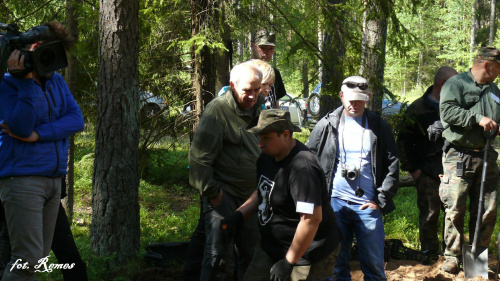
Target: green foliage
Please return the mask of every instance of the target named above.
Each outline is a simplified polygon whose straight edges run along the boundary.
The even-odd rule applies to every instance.
[[[436,1],[427,0],[413,6],[408,6],[405,0],[400,0],[395,2],[397,17],[406,28],[415,36],[414,40],[402,41],[396,44],[392,38],[399,35],[396,30],[389,28],[385,75],[385,85],[392,91],[410,100],[409,95],[416,91],[421,95],[428,86],[432,85],[435,72],[440,66],[447,65],[453,67],[459,72],[467,71],[471,64],[477,48],[470,50],[472,17],[471,11],[474,1],[460,1],[456,0]],[[483,29],[479,30],[475,39],[478,46],[486,45],[488,38],[489,19],[485,19],[490,9],[481,6],[478,11],[478,15],[482,23]]]
[[[81,108],[86,121],[94,123],[97,118],[97,84],[98,62],[98,29],[99,15],[98,0],[91,0],[87,1],[75,2],[76,6],[77,19],[78,23],[79,35],[77,43],[71,52],[77,59],[79,74],[76,83],[75,91],[72,93]]]
[[[196,226],[199,213],[199,201],[197,192],[187,186],[187,175],[186,145],[178,145],[172,148],[168,142],[163,142],[153,149],[151,154],[155,160],[147,164],[153,168],[148,168],[150,176],[158,180],[161,184],[153,184],[150,178],[143,176],[140,182],[139,194],[141,229],[141,247],[139,255],[143,255],[148,244],[188,240]],[[93,129],[90,125],[84,131],[76,135],[75,142],[75,222],[72,226],[73,235],[82,258],[86,262],[89,280],[128,280],[145,268],[141,258],[132,261],[117,268],[111,269],[106,266],[113,257],[99,257],[92,252],[89,234],[89,226],[91,222],[91,203],[92,181],[94,156]],[[59,269],[49,273],[41,273],[36,276],[40,280],[63,280]],[[52,253],[49,263],[58,263]],[[78,226],[76,222],[84,223]]]
[[[185,192],[185,187],[179,187],[174,184],[170,186],[174,191],[163,188],[141,181],[140,191],[141,205],[141,210],[140,214],[141,222],[141,243],[146,245],[151,243],[166,242],[187,241],[192,233],[197,224],[197,220],[199,216],[199,205],[198,201],[193,201],[184,209],[179,212],[174,211],[172,205],[176,202],[170,202],[164,199],[177,194],[183,195]]]
[[[190,46],[186,47],[177,43],[190,38],[189,1],[144,1],[140,3],[140,62],[139,67],[140,73],[141,89],[148,91],[166,98],[168,106],[172,106],[182,104],[186,91],[189,86],[189,76],[185,69],[189,63],[185,54],[189,52]]]
[[[141,177],[152,183],[163,185],[174,183],[178,183],[187,186],[188,172],[188,167],[187,150],[182,150],[159,148],[153,148],[148,150],[141,160],[141,165],[143,168]],[[164,173],[169,170],[168,174]]]
[[[302,132],[295,132],[293,135],[294,138],[298,140],[304,144],[306,144],[308,139],[310,135],[310,131],[307,129],[302,128]]]
[[[0,14],[2,17],[2,22],[7,23],[16,23],[22,32],[26,31],[28,28],[48,22],[53,21],[57,21],[64,22],[65,10],[66,1],[60,0],[55,0],[47,2],[46,0],[26,0],[24,1],[3,1],[0,7]]]
[[[384,226],[386,235],[386,239],[399,239],[408,246],[414,249],[420,249],[419,236],[419,224],[418,211],[416,203],[416,189],[412,187],[407,188],[400,188],[394,199],[397,210],[384,217]],[[438,233],[442,233],[441,229]]]

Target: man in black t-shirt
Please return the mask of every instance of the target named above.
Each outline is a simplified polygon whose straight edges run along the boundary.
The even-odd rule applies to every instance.
[[[300,128],[291,123],[290,113],[276,109],[262,111],[257,124],[250,124],[247,128],[249,132],[259,133],[260,139],[259,146],[262,152],[257,162],[258,188],[247,201],[230,217],[222,222],[222,228],[230,231],[233,227],[256,212],[258,212],[260,233],[262,237],[260,245],[256,250],[243,280],[296,280],[326,280],[333,277],[333,268],[340,244],[340,234],[332,208],[324,174],[315,157],[304,144],[293,138],[293,132],[301,132]]]
[[[275,50],[276,44],[275,45],[276,40],[274,31],[265,30],[261,30],[256,32],[252,39],[251,45],[252,55],[251,59],[259,59],[268,62],[271,60]],[[279,108],[279,100],[286,95],[286,90],[279,70],[273,67],[275,75],[275,81],[268,96],[266,96],[266,104],[269,103],[272,108]]]

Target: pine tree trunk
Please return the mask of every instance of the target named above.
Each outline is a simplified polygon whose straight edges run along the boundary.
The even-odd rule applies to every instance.
[[[496,2],[495,0],[491,0],[491,4],[490,19],[490,23],[489,42],[489,46],[493,46],[495,31],[495,16],[496,6]]]
[[[301,63],[302,75],[302,97],[307,98],[309,97],[309,77],[308,75],[309,71],[308,64],[307,60],[303,59]]]
[[[474,3],[472,13],[472,24],[471,29],[470,48],[471,52],[474,52],[475,50],[475,43],[477,31],[479,28],[479,20],[477,14],[478,9],[480,0],[475,0]]]
[[[322,10],[319,6],[318,9],[318,21],[317,25],[318,27],[317,34],[318,44],[318,48],[320,53],[323,54],[323,29],[321,16]],[[318,72],[319,82],[322,82],[323,70],[323,64],[321,59],[319,59],[317,60],[318,68]]]
[[[213,99],[216,92],[215,88],[216,80],[216,69],[215,56],[207,46],[203,47],[200,52],[196,52],[198,46],[194,45],[191,47],[192,67],[192,94],[194,101],[195,118],[192,118],[191,130],[191,137],[196,130],[200,118],[205,106]],[[200,34],[204,29],[212,28],[213,18],[213,0],[191,0],[191,21],[192,35],[194,36]]]
[[[138,116],[139,102],[138,39],[139,34],[138,21],[139,0],[122,1],[118,0],[100,0],[99,35],[98,103],[98,114],[96,128],[95,156],[92,193],[92,223],[90,229],[91,247],[98,256],[109,256],[116,253],[116,258],[110,262],[111,266],[122,264],[128,260],[137,256],[140,244],[140,224],[138,194],[139,179],[138,166],[139,124]]]
[[[365,0],[365,9],[363,21],[363,29],[361,63],[361,75],[368,80],[372,94],[368,106],[371,111],[380,111],[382,104],[384,75],[386,42],[387,32],[387,20],[383,13],[380,1],[372,1],[369,5],[367,0]]]
[[[218,92],[223,86],[229,85],[229,77],[231,65],[232,57],[232,45],[230,35],[230,27],[225,18],[226,18],[224,9],[221,9],[221,13],[217,16],[222,26],[221,30],[219,32],[225,46],[228,51],[218,50],[216,56],[217,54],[216,65],[217,69],[215,90]]]
[[[74,203],[74,147],[75,149],[74,140],[74,136],[70,136],[69,140],[68,163],[68,171],[66,179],[67,196],[63,202],[69,222],[71,223],[73,219]],[[82,2],[78,0],[66,0],[66,24],[68,32],[71,34],[77,43],[79,35],[78,24],[78,15],[74,5]],[[76,56],[72,53],[68,53],[68,66],[65,70],[65,80],[71,93],[76,96],[77,69],[78,69]]]
[[[333,97],[334,102],[328,99],[330,102],[321,103],[320,107],[324,113],[329,111],[340,105],[340,100],[338,96],[344,76],[342,65],[342,60],[345,54],[345,45],[342,37],[344,25],[331,15],[331,12],[329,9],[322,10],[327,24],[324,29],[321,49],[323,57],[321,78],[322,84],[321,95]],[[329,5],[341,4],[345,3],[345,0],[328,0]]]

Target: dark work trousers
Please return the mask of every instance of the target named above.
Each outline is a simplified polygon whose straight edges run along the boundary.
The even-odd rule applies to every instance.
[[[202,199],[200,196],[200,215],[197,226],[192,235],[191,238],[186,257],[186,260],[184,264],[183,281],[200,281],[202,263],[204,254],[204,250],[206,242],[205,221],[205,214],[203,211],[202,203]],[[233,280],[238,280],[238,270],[235,264],[235,259],[233,259],[232,268],[233,266]],[[235,251],[232,256],[238,258],[238,253]]]
[[[61,271],[65,281],[86,281],[88,280],[85,262],[82,260],[75,243],[67,217],[64,209],[61,203],[60,204],[51,248],[59,264],[70,264],[74,263],[76,265],[71,269],[62,269]],[[0,280],[3,274],[5,266],[11,259],[10,246],[10,242],[7,230],[7,226],[3,207],[1,207],[0,220]]]
[[[422,172],[416,181],[417,197],[417,204],[419,211],[419,233],[421,246],[421,250],[428,254],[436,256],[440,253],[440,245],[437,232],[439,215],[442,209],[444,213],[444,206],[439,197],[439,193],[440,177],[433,177],[423,172]]]
[[[237,281],[241,281],[246,270],[253,256],[254,247],[260,239],[260,233],[258,227],[258,222],[256,214],[237,225],[231,235],[229,236],[221,230],[221,221],[234,213],[238,207],[242,205],[247,199],[236,197],[222,190],[222,202],[216,207],[213,206],[208,198],[204,197],[202,203],[203,210],[205,218],[205,228],[206,240],[200,280],[213,280],[221,281],[225,279],[234,261],[237,267],[238,275]],[[233,252],[237,252],[237,257],[233,257]]]

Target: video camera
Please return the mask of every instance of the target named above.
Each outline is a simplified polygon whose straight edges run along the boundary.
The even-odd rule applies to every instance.
[[[24,51],[26,45],[32,44],[40,41],[57,39],[47,26],[36,26],[23,33],[19,32],[18,26],[14,24],[10,24],[0,23],[0,29],[7,32],[0,32],[0,80],[7,68],[7,61],[12,52],[17,49],[21,51],[21,55],[25,56],[24,64],[25,69],[21,71],[11,72],[11,74],[19,78],[24,77],[30,72],[35,71],[42,76],[63,68],[67,67],[68,63],[64,46],[61,41],[56,41],[41,45],[32,51]]]

